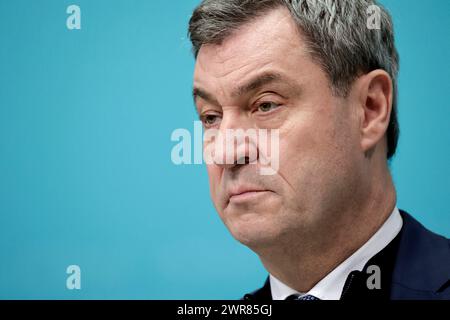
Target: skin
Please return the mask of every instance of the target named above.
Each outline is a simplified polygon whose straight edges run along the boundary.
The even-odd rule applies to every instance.
[[[223,132],[227,129],[279,129],[279,169],[275,175],[260,175],[257,164],[227,164],[213,163],[207,165],[212,200],[223,222],[236,239],[257,253],[266,269],[273,275],[289,286],[301,292],[307,291],[366,242],[379,228],[393,210],[396,202],[396,194],[387,164],[385,132],[388,126],[392,103],[392,81],[384,70],[376,70],[358,77],[354,82],[347,97],[338,97],[333,94],[327,75],[308,53],[303,38],[286,8],[273,10],[240,28],[220,44],[206,44],[200,48],[194,72],[194,94],[197,110],[207,129],[216,129]],[[274,73],[278,76],[246,91],[245,86],[265,73]],[[239,190],[259,190],[231,197],[230,192]],[[226,157],[225,151],[216,151],[214,159]]]

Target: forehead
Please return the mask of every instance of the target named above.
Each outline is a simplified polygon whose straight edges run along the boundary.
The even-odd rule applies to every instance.
[[[216,85],[235,84],[244,78],[249,77],[254,73],[269,69],[284,73],[293,71],[301,67],[302,60],[306,59],[306,51],[296,24],[287,9],[280,7],[269,12],[244,25],[237,30],[222,43],[218,45],[210,44],[203,45],[200,49],[197,58],[194,74],[194,85],[209,86]]]

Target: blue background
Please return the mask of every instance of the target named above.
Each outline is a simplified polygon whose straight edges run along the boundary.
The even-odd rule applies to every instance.
[[[12,1],[0,0],[0,298],[115,299],[152,299],[239,298],[245,293],[262,285],[266,274],[255,254],[232,239],[215,212],[210,200],[206,170],[202,165],[174,166],[169,155],[175,143],[169,139],[175,128],[193,129],[193,122],[196,118],[191,97],[191,81],[194,63],[186,33],[188,19],[198,0],[155,1],[136,1],[78,0],[74,3],[81,7],[82,30],[68,30],[66,9],[73,1]],[[427,227],[450,237],[450,218],[448,204],[450,185],[449,75],[450,67],[450,2],[443,0],[427,1],[385,0],[385,4],[394,17],[398,47],[401,58],[399,109],[402,133],[398,153],[392,165],[401,208],[408,210]],[[67,290],[66,285],[66,267],[72,264],[80,265],[82,273],[82,290]]]

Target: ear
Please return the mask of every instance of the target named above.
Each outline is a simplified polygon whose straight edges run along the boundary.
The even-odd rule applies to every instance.
[[[375,70],[361,77],[360,87],[359,104],[361,108],[358,113],[360,117],[361,148],[365,154],[370,154],[380,141],[385,141],[385,136],[389,123],[392,108],[393,92],[393,87],[391,78],[387,72],[383,70]]]

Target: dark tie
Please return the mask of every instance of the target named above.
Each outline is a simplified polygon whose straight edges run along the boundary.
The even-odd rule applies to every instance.
[[[293,301],[306,301],[311,300],[309,301],[316,300],[320,300],[320,299],[312,295],[306,295],[302,296],[298,294],[293,294],[289,296],[284,300]]]

